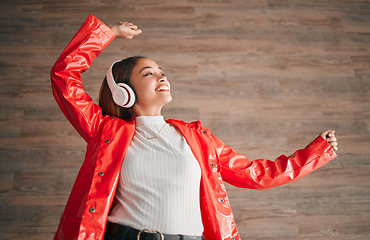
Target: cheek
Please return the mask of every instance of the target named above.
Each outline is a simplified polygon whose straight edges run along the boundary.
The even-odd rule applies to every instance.
[[[145,91],[145,85],[141,79],[135,78],[131,78],[130,81],[130,83],[136,94],[139,99],[139,96],[143,95],[143,94]]]
[[[140,101],[145,101],[146,99],[150,100],[154,94],[154,92],[152,88],[149,84],[141,84],[143,85],[138,84],[137,86],[132,86],[136,89],[135,90],[137,96],[137,100]]]

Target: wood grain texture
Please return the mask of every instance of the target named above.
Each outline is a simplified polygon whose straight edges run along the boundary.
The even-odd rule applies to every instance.
[[[47,1],[2,0],[0,4],[0,187],[0,239],[52,239],[76,176],[84,158],[86,144],[68,122],[56,105],[51,92],[49,72],[56,59],[90,12],[109,25],[121,20],[133,21],[143,29],[143,34],[133,41],[115,40],[96,60],[83,77],[85,89],[96,102],[100,85],[107,67],[115,60],[134,55],[143,55],[154,59],[163,68],[171,83],[174,100],[162,111],[165,117],[188,121],[199,120],[223,141],[251,159],[266,158],[273,160],[281,154],[291,154],[294,150],[304,147],[324,129],[335,129],[340,145],[338,158],[310,175],[294,183],[265,191],[244,190],[227,185],[230,200],[242,239],[258,240],[263,239],[311,239],[315,240],[332,239],[347,240],[370,239],[370,2],[365,0],[318,1],[278,0],[245,1],[239,0],[180,0],[176,1],[162,0],[111,1],[97,0],[63,0]]]

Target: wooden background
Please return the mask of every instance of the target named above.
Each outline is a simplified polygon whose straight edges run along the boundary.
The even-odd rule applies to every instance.
[[[214,134],[251,159],[264,158],[274,159],[281,154],[290,154],[295,150],[303,147],[325,129],[335,129],[340,143],[339,157],[314,173],[294,183],[266,191],[245,190],[227,186],[229,195],[240,233],[244,239],[254,240],[261,239],[370,239],[370,2],[365,0],[247,0],[181,0],[177,1],[165,0],[106,1],[100,0],[1,0],[0,5],[0,109],[0,239],[52,239],[76,175],[83,160],[86,145],[59,110],[52,96],[49,77],[50,69],[61,52],[86,18],[90,12],[109,25],[124,19],[138,24],[143,30],[143,35],[132,41],[116,39],[98,58],[83,77],[86,90],[95,100],[107,67],[115,60],[138,54],[153,58],[162,66],[172,84],[174,101],[166,107],[163,113],[165,117],[191,121],[200,119]]]

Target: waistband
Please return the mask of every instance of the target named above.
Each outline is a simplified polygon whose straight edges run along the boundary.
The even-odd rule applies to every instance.
[[[137,229],[127,226],[115,223],[109,222],[107,222],[106,231],[106,233],[111,234],[118,236],[120,236],[122,240],[204,240],[204,236],[195,236],[185,235],[165,234],[158,232],[160,231],[144,229],[142,230]]]

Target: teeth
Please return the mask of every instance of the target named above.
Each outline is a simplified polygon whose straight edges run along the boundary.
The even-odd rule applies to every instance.
[[[155,90],[161,91],[162,90],[169,90],[169,87],[165,85],[163,85],[159,87]]]

